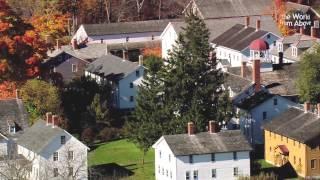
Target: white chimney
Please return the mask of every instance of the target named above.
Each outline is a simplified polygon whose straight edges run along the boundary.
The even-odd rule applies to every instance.
[[[143,55],[139,55],[139,66],[143,66]]]

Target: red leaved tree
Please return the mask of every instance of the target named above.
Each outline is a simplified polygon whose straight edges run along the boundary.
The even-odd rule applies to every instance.
[[[7,94],[9,96],[10,93],[4,93],[5,88],[7,92],[11,90],[12,94],[15,90],[13,85],[11,86],[10,84],[18,84],[15,82],[21,82],[29,78],[33,78],[39,75],[40,72],[39,67],[41,61],[46,54],[47,49],[45,43],[41,39],[38,32],[36,32],[32,26],[20,18],[11,8],[6,2],[5,0],[0,0],[0,81],[1,85],[4,89],[0,89],[2,97],[0,95],[0,98],[4,98]]]

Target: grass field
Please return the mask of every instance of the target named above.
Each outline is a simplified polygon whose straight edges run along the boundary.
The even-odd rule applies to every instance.
[[[143,180],[154,180],[154,151],[150,150],[147,154],[145,158],[145,163],[146,164],[142,165],[142,153],[133,143],[129,142],[125,139],[122,140],[119,140],[101,144],[97,144],[97,147],[90,152],[89,153],[89,166],[92,167],[99,168],[105,170],[103,174],[107,173],[111,176],[123,175],[124,174],[130,174],[127,178],[122,179]]]

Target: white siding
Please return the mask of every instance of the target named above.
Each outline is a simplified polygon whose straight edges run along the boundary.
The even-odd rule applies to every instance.
[[[227,180],[237,179],[237,177],[233,176],[233,171],[236,166],[239,170],[239,175],[250,175],[250,161],[249,152],[237,152],[238,160],[233,160],[233,153],[216,153],[214,162],[211,161],[211,154],[199,155],[193,155],[193,162],[191,165],[189,162],[189,156],[179,156],[177,159],[177,174],[179,174],[176,180],[185,180],[185,175],[187,171],[190,171],[190,175],[193,180],[193,171],[196,170],[198,171],[198,180],[204,179],[208,180],[213,179],[211,175],[212,169],[216,169],[216,179],[220,179],[222,180],[229,179]]]
[[[167,59],[168,57],[168,52],[170,49],[170,52],[175,44],[176,39],[177,41],[178,36],[173,27],[171,24],[169,24],[161,36],[162,48],[162,58]]]
[[[217,57],[218,60],[225,59],[229,61],[231,65],[231,67],[237,67],[241,66],[241,62],[243,61],[247,61],[247,57],[243,56],[241,52],[237,51],[227,48],[226,48],[222,46],[218,46],[216,49],[216,53]]]
[[[159,144],[155,150],[155,170],[156,180],[167,180],[176,179],[177,176],[176,171],[176,158],[170,149],[165,140],[162,140]],[[172,178],[170,177],[170,173],[172,174]],[[166,172],[168,171],[168,177],[166,173]],[[160,174],[159,171],[159,167],[160,169]],[[160,158],[160,154],[161,152],[161,156]],[[169,161],[169,157],[170,155],[170,159]],[[163,174],[162,172],[163,170]]]
[[[153,147],[155,150],[155,172],[156,180],[170,180],[170,172],[172,169],[172,180],[184,180],[186,179],[185,175],[188,170],[190,173],[190,180],[193,180],[193,171],[198,170],[198,180],[206,180],[217,179],[215,180],[238,179],[233,174],[234,168],[238,168],[239,175],[246,175],[250,176],[250,156],[249,151],[237,152],[237,160],[233,160],[233,152],[225,153],[215,153],[215,161],[211,161],[211,154],[193,155],[193,164],[189,163],[189,156],[179,156],[175,157],[172,152],[170,148],[166,142],[162,136]],[[212,169],[216,169],[216,178],[212,178]],[[166,170],[169,170],[169,177],[166,176]],[[168,156],[171,155],[171,161],[169,161]],[[164,174],[162,174],[162,169],[164,169]],[[160,151],[161,153],[161,159],[160,156]],[[159,171],[159,166],[160,168],[160,174]]]

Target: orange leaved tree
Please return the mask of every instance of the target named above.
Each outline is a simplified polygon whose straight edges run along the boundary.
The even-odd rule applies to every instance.
[[[7,86],[7,92],[11,87],[11,93],[15,87],[9,84],[16,84],[13,82],[20,82],[26,79],[31,78],[38,76],[40,72],[39,68],[41,61],[46,54],[47,49],[45,43],[41,39],[39,34],[34,29],[31,24],[27,23],[18,16],[4,0],[0,0],[0,82],[2,86]],[[2,95],[5,96],[6,94],[3,89],[1,89]]]

